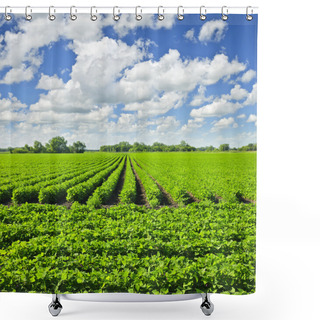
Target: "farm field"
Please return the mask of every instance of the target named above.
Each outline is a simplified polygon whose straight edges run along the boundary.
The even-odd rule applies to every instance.
[[[161,294],[176,293],[211,292],[234,294],[252,293],[255,285],[256,156],[256,152],[218,153],[201,152],[187,153],[103,153],[98,152],[79,154],[0,154],[0,291],[77,293],[84,292],[129,292]]]

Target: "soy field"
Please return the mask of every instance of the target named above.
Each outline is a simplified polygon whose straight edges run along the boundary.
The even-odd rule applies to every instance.
[[[166,294],[205,292],[233,294],[254,293],[255,281],[256,172],[256,152],[161,152],[127,153],[88,152],[83,154],[0,154],[0,291],[60,293],[115,292]]]

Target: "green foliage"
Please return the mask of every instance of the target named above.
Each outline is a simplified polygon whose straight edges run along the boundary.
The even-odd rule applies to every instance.
[[[140,153],[125,155],[100,153],[70,154],[40,154],[0,154],[0,202],[7,203],[12,199],[21,205],[0,205],[0,291],[76,293],[87,292],[129,292],[161,294],[172,294],[202,292],[237,294],[253,293],[255,289],[255,203],[246,200],[255,199],[256,185],[256,152],[235,153],[229,152],[208,153]],[[126,168],[124,185],[119,195],[120,204],[107,209],[98,208],[109,201],[114,192],[125,164]],[[131,167],[130,159],[144,188],[149,205],[158,209],[133,204],[137,196],[135,175]],[[162,187],[180,205],[176,208],[163,206],[162,193],[151,175]],[[23,202],[57,203],[67,200],[72,202],[71,210],[59,205],[28,203]]]
[[[126,166],[126,171],[124,184],[119,197],[121,203],[126,204],[134,203],[137,197],[136,181],[135,178],[134,174],[131,167],[131,163],[129,157],[127,157]]]
[[[112,195],[116,188],[119,178],[124,167],[124,166],[126,158],[125,156],[119,165],[108,178],[100,187],[96,188],[94,192],[90,198],[88,199],[87,203],[89,206],[93,206],[94,208],[98,208],[102,205],[107,203],[110,199]]]
[[[66,199],[71,202],[77,201],[81,203],[85,203],[89,197],[94,191],[96,188],[100,186],[117,167],[122,158],[123,157],[119,157],[118,160],[104,170],[99,172],[98,174],[88,180],[76,185],[72,188],[68,189]]]
[[[132,161],[135,170],[139,177],[144,187],[147,199],[149,204],[152,208],[156,207],[160,205],[162,201],[163,195],[157,185],[152,179],[147,172],[140,167],[135,161]]]
[[[193,204],[186,207],[155,210],[133,205],[119,206],[108,209],[91,209],[87,206],[75,203],[70,210],[60,206],[50,205],[26,204],[16,207],[0,206],[0,291],[73,293],[96,292],[121,292],[165,294],[204,292],[239,294],[253,293],[255,289],[255,209],[253,205],[235,204]]]

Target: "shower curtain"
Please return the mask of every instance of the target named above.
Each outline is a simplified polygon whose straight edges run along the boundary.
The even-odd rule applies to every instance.
[[[71,20],[69,14],[48,15],[38,13],[28,19],[23,15],[0,16],[0,176],[0,292],[74,293],[112,293],[180,294],[201,293],[249,294],[255,291],[256,192],[257,54],[257,14],[250,21],[245,14],[229,14],[225,20],[220,14],[208,14],[201,20],[198,14],[185,14],[179,20],[175,14],[166,14],[163,19],[156,14],[143,14],[141,20],[133,14],[121,14],[119,19],[111,14],[88,15],[80,14]]]

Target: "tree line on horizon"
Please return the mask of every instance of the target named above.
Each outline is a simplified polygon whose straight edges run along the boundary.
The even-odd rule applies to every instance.
[[[100,152],[181,152],[204,151],[212,152],[227,151],[257,151],[257,144],[250,143],[246,146],[243,146],[239,148],[230,148],[229,144],[222,144],[217,148],[212,146],[202,147],[197,148],[189,145],[188,143],[183,140],[177,145],[167,145],[163,143],[155,142],[151,145],[147,145],[143,143],[136,142],[131,145],[129,142],[124,141],[114,145],[104,145],[100,147]]]
[[[14,148],[10,147],[6,150],[12,153],[84,153],[86,148],[86,144],[80,141],[75,142],[71,145],[67,146],[67,141],[64,137],[59,136],[51,138],[44,146],[40,141],[35,140],[33,146],[30,146],[26,143],[24,147],[20,147]]]
[[[100,152],[186,152],[205,151],[209,152],[242,151],[257,151],[257,144],[251,143],[245,146],[238,148],[230,148],[229,144],[222,144],[218,147],[210,146],[196,148],[188,144],[186,141],[182,140],[178,145],[168,145],[158,142],[154,142],[151,146],[144,143],[136,142],[132,144],[126,141],[119,142],[118,144],[101,146],[99,150]],[[27,144],[23,147],[12,148],[12,147],[0,149],[0,152],[21,153],[84,153],[86,150],[86,146],[84,142],[78,141],[68,146],[67,141],[64,137],[59,136],[51,138],[44,146],[40,141],[34,141],[33,147]],[[97,150],[90,150],[93,151],[99,151]]]

